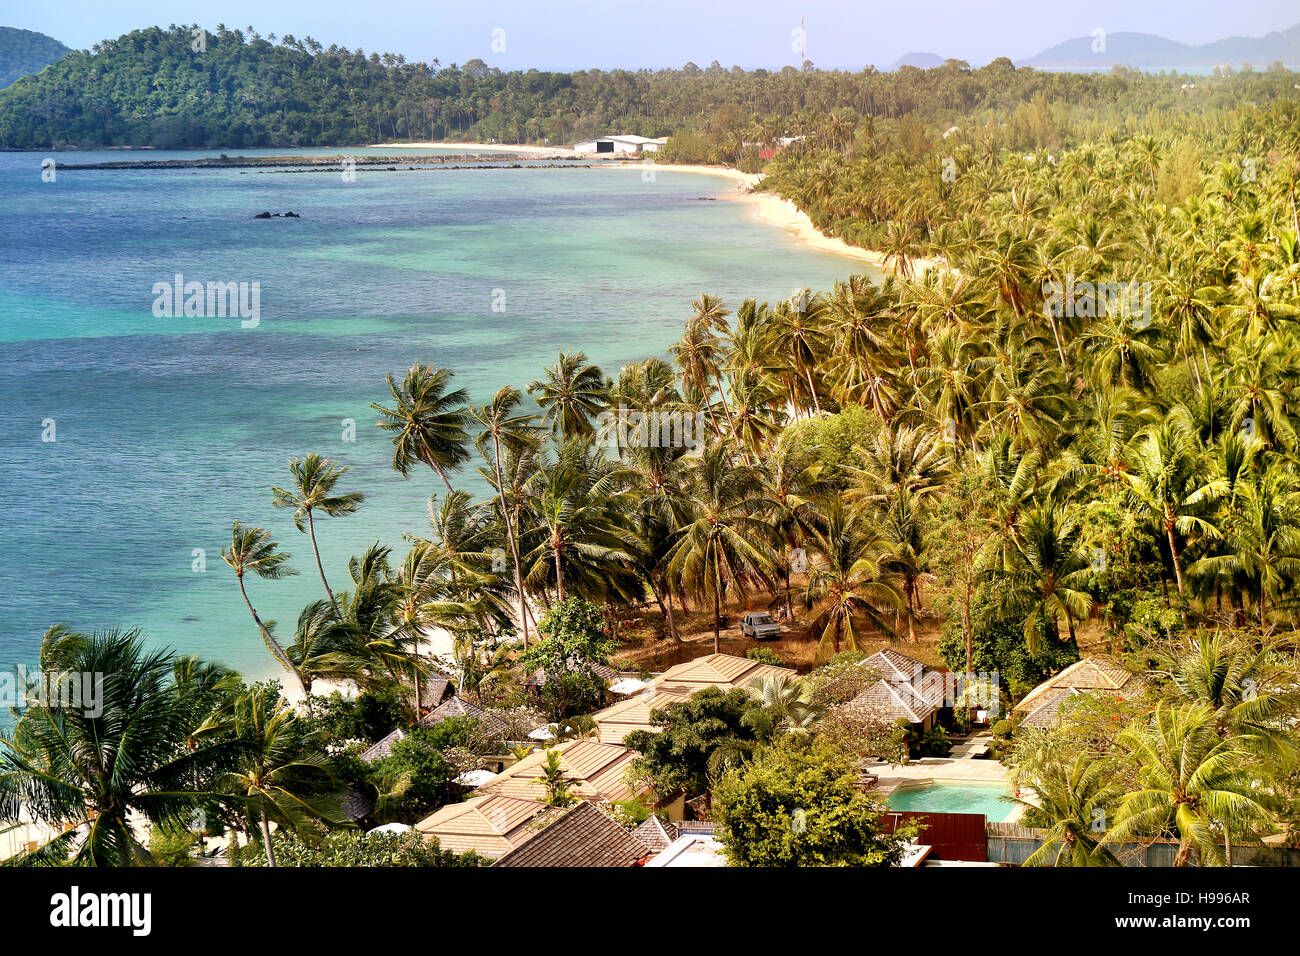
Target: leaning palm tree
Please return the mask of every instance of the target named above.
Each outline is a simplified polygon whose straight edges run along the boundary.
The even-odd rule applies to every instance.
[[[1244,827],[1269,824],[1272,801],[1266,782],[1268,770],[1254,758],[1245,740],[1238,736],[1221,736],[1216,729],[1213,711],[1205,704],[1181,705],[1159,702],[1152,717],[1135,721],[1118,735],[1117,742],[1138,763],[1137,789],[1122,797],[1104,842],[1110,843],[1174,833],[1180,842],[1173,866],[1187,866],[1195,850],[1204,864],[1221,865],[1223,858],[1214,830],[1233,823]]]
[[[324,754],[318,732],[311,729],[279,695],[274,687],[260,686],[248,690],[212,716],[195,734],[197,739],[234,739],[240,750],[240,764],[222,777],[219,784],[228,793],[234,794],[261,831],[268,867],[277,866],[270,830],[272,822],[283,830],[312,831],[322,823],[343,824],[348,821],[339,804],[339,788]]]
[[[91,706],[55,706],[40,702],[24,710],[9,736],[0,736],[0,820],[13,824],[32,818],[57,834],[15,861],[24,864],[65,864],[99,866],[147,865],[152,862],[148,850],[137,841],[130,817],[161,827],[186,828],[198,811],[223,799],[213,791],[214,776],[235,763],[238,751],[229,741],[211,740],[194,745],[192,734],[222,699],[227,681],[209,668],[197,669],[163,651],[147,651],[139,630],[98,632],[88,635],[57,626],[44,636],[40,665],[45,679],[52,687],[84,687],[84,675],[97,675]]]
[[[900,611],[905,602],[892,577],[882,569],[891,554],[888,544],[864,516],[845,507],[834,498],[826,511],[826,528],[812,539],[822,559],[818,566],[810,569],[810,581],[806,591],[808,607],[819,607],[807,630],[809,634],[821,633],[816,658],[820,664],[828,661],[843,648],[849,650],[860,650],[853,626],[854,617],[860,615],[892,641],[899,636],[886,619],[884,608]]]
[[[309,535],[319,574],[326,593],[337,612],[338,606],[323,569],[314,529],[314,513],[319,512],[332,518],[355,513],[364,499],[363,493],[355,492],[338,495],[332,494],[335,486],[349,468],[315,453],[309,453],[302,459],[294,458],[289,462],[294,484],[291,489],[272,487],[274,507],[294,507],[294,521],[296,529]]]
[[[522,399],[521,392],[507,385],[497,392],[490,403],[471,409],[471,417],[483,429],[476,441],[480,451],[487,458],[487,444],[491,445],[491,463],[495,477],[496,498],[506,529],[512,560],[512,568],[524,649],[528,648],[529,635],[527,598],[523,584],[517,531],[514,523],[512,506],[506,500],[507,491],[502,466],[502,444],[517,448],[537,446],[532,415],[518,415],[516,411]]]
[[[451,493],[452,487],[445,473],[468,460],[468,436],[465,430],[468,394],[464,389],[448,390],[453,374],[447,369],[415,364],[399,384],[391,374],[386,379],[395,404],[393,410],[372,402],[372,407],[384,417],[377,425],[391,433],[394,447],[393,468],[406,478],[414,464],[421,462],[433,469]]]
[[[294,678],[306,699],[307,685],[290,658],[273,636],[270,626],[262,621],[248,596],[244,582],[245,575],[250,572],[263,579],[278,580],[298,573],[287,565],[292,554],[279,551],[269,532],[261,528],[247,528],[235,520],[232,529],[231,546],[222,551],[223,560],[235,571],[241,595],[270,653]]]
[[[1015,798],[1024,809],[1026,824],[1045,830],[1042,845],[1024,861],[1023,866],[1054,866],[1089,867],[1122,865],[1103,840],[1107,816],[1121,793],[1121,788],[1108,778],[1109,764],[1090,755],[1079,753],[1068,764],[1058,758],[1050,760],[1036,771],[1030,784],[1037,796],[1037,803]]]

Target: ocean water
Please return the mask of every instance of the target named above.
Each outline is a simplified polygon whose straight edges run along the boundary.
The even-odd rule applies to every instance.
[[[224,662],[255,678],[276,674],[220,554],[234,518],[272,530],[301,574],[279,582],[247,581],[252,601],[288,641],[300,608],[322,595],[306,536],[294,530],[290,512],[271,507],[270,485],[287,483],[287,459],[314,450],[351,466],[341,489],[365,491],[368,500],[356,516],[317,522],[323,561],[333,587],[347,587],[346,559],[378,540],[401,551],[403,532],[425,533],[427,497],[443,487],[426,469],[405,480],[391,470],[391,446],[369,403],[387,398],[384,376],[419,362],[449,367],[479,403],[505,383],[523,387],[563,349],[582,349],[611,374],[624,362],[666,353],[701,290],[720,295],[733,306],[747,296],[776,300],[802,284],[821,289],[864,265],[796,246],[778,230],[754,221],[748,203],[706,201],[735,188],[724,179],[661,171],[648,183],[637,171],[542,168],[361,172],[348,184],[338,172],[260,173],[249,171],[59,171],[54,182],[41,181],[41,153],[0,153],[0,667],[33,662],[42,632],[57,622],[80,628],[139,626],[153,643]],[[153,286],[179,274],[186,280],[259,283],[260,323],[245,329],[238,318],[155,318]],[[203,153],[124,152],[61,154],[67,162],[194,157]],[[296,211],[300,219],[254,220],[263,211]],[[484,487],[470,471],[457,480],[472,491]],[[355,440],[345,440],[345,420],[355,421]]]

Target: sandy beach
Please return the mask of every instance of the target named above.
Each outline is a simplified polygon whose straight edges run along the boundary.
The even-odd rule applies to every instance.
[[[690,173],[725,178],[736,184],[736,189],[717,198],[729,201],[739,200],[751,203],[755,220],[783,229],[791,238],[803,245],[824,252],[869,263],[887,273],[893,271],[893,264],[884,253],[851,245],[841,239],[825,235],[812,222],[807,214],[797,208],[794,203],[775,194],[761,191],[762,174],[753,174],[722,166],[657,163],[649,165],[643,161],[609,162],[610,167],[623,167],[640,171],[652,168],[657,171]],[[942,263],[926,258],[918,257],[911,260],[914,276],[919,277],[936,265],[942,267]]]

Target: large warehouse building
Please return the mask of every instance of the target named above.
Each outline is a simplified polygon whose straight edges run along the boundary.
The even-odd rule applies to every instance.
[[[656,139],[633,135],[611,135],[575,144],[574,151],[581,153],[631,153],[654,152],[667,143],[667,138]]]

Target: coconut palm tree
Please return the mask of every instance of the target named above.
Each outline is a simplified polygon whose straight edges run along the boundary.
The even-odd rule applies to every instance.
[[[287,565],[292,554],[279,551],[279,547],[266,529],[246,527],[236,520],[232,527],[231,546],[221,552],[226,564],[234,570],[241,595],[265,644],[272,655],[292,676],[305,699],[309,696],[307,684],[291,659],[273,636],[270,626],[262,621],[248,596],[244,580],[248,572],[267,580],[278,580],[298,573]]]
[[[607,390],[604,377],[599,367],[589,363],[584,352],[580,351],[571,353],[562,351],[553,365],[545,369],[543,378],[529,383],[527,389],[544,411],[542,425],[549,427],[556,438],[588,437],[594,432],[592,420],[607,407]]]
[[[1037,797],[1036,803],[1014,798],[1024,809],[1025,823],[1045,831],[1042,844],[1024,861],[1023,866],[1070,866],[1075,867],[1120,866],[1120,862],[1103,840],[1106,832],[1105,823],[1123,789],[1111,779],[1109,765],[1090,754],[1078,753],[1068,763],[1058,758],[1050,760],[1037,769],[1030,784]]]
[[[1137,719],[1118,735],[1117,742],[1138,764],[1138,788],[1122,796],[1104,842],[1112,843],[1173,833],[1180,843],[1173,866],[1187,866],[1195,850],[1203,864],[1220,865],[1224,859],[1214,832],[1223,825],[1267,825],[1271,819],[1272,799],[1264,783],[1269,773],[1252,755],[1248,743],[1238,736],[1221,737],[1215,726],[1214,713],[1206,704],[1177,705],[1161,701],[1150,718]]]
[[[340,806],[340,787],[324,754],[322,740],[271,687],[259,686],[240,694],[210,718],[195,733],[196,739],[234,739],[240,751],[239,765],[219,778],[219,787],[237,797],[249,817],[260,829],[269,868],[277,865],[269,827],[274,823],[282,830],[309,831],[323,823],[341,825],[348,821]]]
[[[1023,616],[1025,636],[1031,653],[1037,653],[1040,635],[1045,629],[1054,641],[1059,640],[1058,622],[1065,617],[1071,642],[1075,643],[1075,620],[1086,620],[1093,601],[1086,588],[1086,580],[1092,569],[1092,554],[1083,548],[1081,530],[1077,523],[1056,507],[1045,503],[1029,511],[1020,522],[1017,535],[1012,540],[1007,565],[989,575],[998,584],[1000,602],[1007,611]]]
[[[319,574],[326,593],[337,611],[338,607],[323,570],[314,527],[314,513],[319,512],[333,518],[355,513],[365,497],[358,491],[335,496],[332,490],[349,468],[315,453],[308,453],[303,459],[293,458],[289,464],[294,483],[290,490],[272,487],[274,507],[294,507],[294,521],[296,529],[309,535]]]
[[[826,511],[825,528],[814,537],[813,544],[821,559],[811,568],[805,596],[808,606],[816,611],[807,633],[820,635],[816,659],[820,664],[828,661],[842,649],[861,650],[853,626],[854,616],[861,616],[889,639],[898,639],[897,631],[886,619],[885,610],[899,611],[905,602],[891,575],[883,569],[891,551],[887,542],[863,515],[847,508],[836,499],[831,499]]]
[[[383,416],[377,426],[391,433],[394,447],[393,469],[407,478],[415,463],[422,463],[434,470],[449,492],[453,490],[446,473],[469,459],[469,437],[466,431],[468,393],[463,389],[448,390],[454,374],[446,369],[416,364],[406,374],[400,384],[389,374],[387,382],[394,404],[392,410],[376,403],[371,406]]]
[[[681,581],[684,590],[698,600],[713,603],[714,653],[720,652],[721,613],[729,592],[740,596],[751,581],[768,583],[774,563],[770,547],[766,544],[767,526],[761,517],[762,489],[756,469],[734,460],[728,445],[718,440],[710,443],[694,465],[684,497],[687,517],[667,558],[669,574]]]
[[[155,827],[189,828],[196,813],[225,799],[213,786],[217,775],[238,762],[240,750],[228,740],[194,741],[194,732],[227,693],[226,673],[174,658],[168,651],[147,650],[139,629],[82,633],[55,626],[43,636],[40,665],[47,686],[91,692],[66,699],[87,706],[60,706],[39,701],[23,710],[9,735],[0,737],[0,820],[13,824],[33,818],[57,834],[19,858],[18,863],[105,866],[149,865],[153,861],[146,847],[137,842],[133,822],[146,821]],[[86,688],[84,675],[96,675],[94,687]]]
[[[506,386],[499,390],[489,403],[471,410],[471,416],[482,430],[476,441],[481,453],[487,458],[486,445],[491,444],[491,464],[495,478],[496,500],[505,526],[512,559],[512,570],[519,607],[518,614],[524,649],[528,647],[529,636],[527,599],[522,577],[520,552],[512,507],[506,502],[506,488],[502,466],[502,445],[518,448],[537,446],[533,416],[515,414],[522,400],[522,394],[516,389]]]

